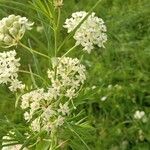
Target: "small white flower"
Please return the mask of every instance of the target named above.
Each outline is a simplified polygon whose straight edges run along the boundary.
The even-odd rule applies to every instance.
[[[43,26],[37,26],[36,30],[38,31],[36,32],[42,33],[44,29]]]
[[[50,101],[53,97],[55,99],[59,98],[57,97],[60,96],[60,87],[58,86],[54,86],[54,84],[52,85],[55,87],[51,87],[48,89],[48,93],[47,94],[49,95]],[[53,83],[54,83],[54,82],[53,81]]]
[[[110,85],[112,84],[108,85],[108,89],[112,89],[112,85]]]
[[[137,110],[134,115],[134,118],[138,120],[142,119],[145,115],[145,113],[146,112],[142,111]]]
[[[115,84],[117,85],[113,86],[119,90],[123,89],[122,88],[122,86],[117,84]]]
[[[68,89],[66,92],[65,96],[69,98],[70,99],[74,98],[76,96],[75,89]]]
[[[24,115],[24,119],[30,121],[32,118],[31,114],[27,112],[25,112]]]
[[[18,89],[22,91],[25,87],[25,85],[21,83],[23,82],[18,80],[19,79],[15,79],[11,81],[11,85],[9,87],[10,91],[14,92],[18,90]]]
[[[107,98],[107,96],[105,96],[101,98],[101,101],[105,101]]]
[[[31,125],[31,129],[34,131],[38,131],[38,133],[41,129],[40,124],[40,118],[36,118],[36,119],[32,121]]]
[[[96,89],[96,88],[95,84],[93,87],[92,85],[92,90]]]
[[[144,138],[144,134],[142,130],[139,130],[138,132],[139,136],[139,140],[142,141],[144,141],[145,137]]]
[[[55,8],[58,8],[63,6],[63,0],[54,0],[54,4]]]
[[[61,112],[63,114],[61,115],[65,115],[69,114],[69,110],[70,111],[68,106],[68,102],[67,102],[63,105],[61,102],[59,105],[60,109],[59,107],[58,112]]]
[[[42,117],[43,117],[48,120],[50,118],[56,115],[56,111],[54,110],[53,109],[51,106],[46,107],[48,108],[43,108],[44,113],[43,111]]]
[[[95,44],[96,45],[100,47],[104,47],[104,43],[107,41],[107,37],[106,32],[107,30],[103,20],[100,18],[96,17],[94,11],[81,25],[77,30],[75,33],[74,38],[76,41],[76,45],[82,45],[84,47],[83,50],[88,52],[89,54],[93,48],[94,49]],[[77,26],[83,19],[88,13],[84,11],[79,11],[81,12],[77,12],[73,13],[71,18],[70,19],[66,19],[65,23],[63,27],[68,29],[68,33],[69,33],[74,30]]]
[[[64,124],[64,120],[65,118],[60,115],[59,115],[56,121],[55,120],[55,125],[56,127],[61,126]]]
[[[22,94],[21,101],[21,108],[24,109],[28,108],[28,109],[30,108],[29,114],[27,115],[26,111],[25,114],[25,120],[30,121],[30,118],[32,118],[31,115],[32,117],[36,110],[38,110],[40,108],[40,104],[43,99],[44,101],[45,95],[44,97],[45,92],[44,94],[44,89],[38,89],[33,91],[32,91],[23,95]],[[27,117],[28,115],[29,116],[31,117]],[[27,119],[29,118],[29,120]]]

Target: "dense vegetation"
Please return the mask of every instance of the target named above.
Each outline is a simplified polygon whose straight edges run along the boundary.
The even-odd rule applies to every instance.
[[[77,108],[74,112],[76,114],[80,113],[79,117],[76,118],[77,122],[80,118],[84,118],[85,123],[80,126],[74,126],[74,129],[91,150],[150,150],[150,84],[150,34],[150,0],[102,0],[100,4],[95,9],[96,15],[100,17],[105,21],[107,28],[108,41],[105,45],[105,49],[97,48],[90,54],[83,54],[83,52],[77,49],[70,53],[71,56],[80,56],[84,57],[83,62],[87,69],[87,74],[88,78],[84,86],[85,88],[74,101]],[[42,7],[39,7],[41,10],[33,9],[29,1],[25,0],[0,0],[0,19],[10,14],[19,14],[26,17],[35,22],[33,30],[28,32],[26,36],[23,38],[23,42],[27,44],[31,43],[34,48],[43,53],[47,54],[54,48],[53,35],[49,26],[48,19],[42,15],[41,15]],[[0,138],[4,136],[13,126],[21,127],[25,122],[23,119],[22,112],[19,108],[15,109],[15,102],[14,95],[9,91],[7,87],[0,85]],[[62,7],[61,20],[61,25],[63,25],[65,19],[69,17],[73,12],[82,10],[89,11],[91,7],[95,4],[97,0],[64,0],[64,6]],[[61,135],[65,139],[70,138],[70,149],[79,150],[86,150],[87,148],[76,134],[70,135],[70,132],[66,129],[65,135]],[[32,64],[33,71],[36,71],[36,67],[34,63],[35,59],[32,55],[20,47],[18,51],[20,57],[23,57],[22,63],[25,69],[28,69],[26,64]],[[38,56],[36,56],[36,61],[40,61],[39,71],[42,76],[46,76],[43,71],[48,64],[46,64],[45,59],[42,59]],[[137,110],[145,112],[146,121],[138,120],[134,119],[134,115]],[[75,40],[69,39],[58,55],[63,54],[65,50],[72,46]],[[65,29],[61,27],[59,34],[59,39],[60,43],[67,34]],[[32,82],[28,75],[21,74],[22,79],[30,86]],[[44,25],[44,31],[38,32],[36,27]],[[39,81],[39,87],[41,84]]]

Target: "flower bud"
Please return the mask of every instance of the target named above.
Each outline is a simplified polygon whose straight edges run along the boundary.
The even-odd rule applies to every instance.
[[[63,0],[54,0],[54,4],[55,8],[58,8],[63,6]]]
[[[13,39],[8,35],[7,34],[4,38],[4,42],[9,44],[10,43],[14,42],[13,41]]]
[[[20,25],[18,21],[16,21],[13,23],[13,27],[19,29],[20,27]]]
[[[19,31],[15,28],[13,27],[9,29],[10,34],[13,36],[17,36],[18,32]]]

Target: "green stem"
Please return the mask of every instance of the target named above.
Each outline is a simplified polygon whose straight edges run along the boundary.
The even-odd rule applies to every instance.
[[[51,145],[49,150],[55,150],[57,145],[57,133],[55,128],[54,131],[51,132],[51,142],[52,140]]]
[[[46,85],[48,84],[45,79],[41,77],[41,76],[34,73],[32,73],[28,71],[22,70],[20,70],[17,72],[24,73],[31,75],[31,74],[36,77],[37,77],[43,81]]]
[[[68,124],[70,123],[67,123],[68,125],[69,130],[75,134],[81,141],[85,146],[87,149],[88,150],[92,150],[90,148],[82,138],[73,128],[70,128],[72,127]]]
[[[75,45],[67,51],[61,58],[65,57],[65,56],[77,47],[79,45]]]
[[[57,48],[58,34],[59,26],[60,20],[61,10],[62,9],[58,8],[58,13],[57,20],[54,26],[55,26],[54,33],[55,49],[55,58],[57,54]]]
[[[79,45],[75,45],[67,51],[61,58],[62,59],[64,57],[75,48]],[[57,66],[55,68],[55,78],[56,80],[57,70]],[[60,63],[61,60],[60,59],[57,65]]]
[[[32,49],[29,47],[28,47],[22,43],[21,42],[19,43],[20,45],[21,46],[32,53],[32,54],[35,53],[39,55],[48,59],[52,59],[50,57],[44,54]]]
[[[58,34],[57,36],[58,33],[60,20],[61,10],[62,9],[58,8],[58,13],[57,20],[56,24],[54,24],[55,27],[54,32],[55,46],[55,58],[57,55],[57,41],[58,39],[57,38]],[[56,80],[57,68],[57,67],[55,67],[54,71],[55,69],[55,78]]]
[[[59,28],[60,18],[61,14],[61,10],[62,9],[58,8],[58,13],[57,26],[57,31]]]
[[[55,48],[54,46],[55,52],[55,58],[57,54],[56,55],[57,47],[57,30],[55,28],[54,32],[54,36],[55,40],[54,38]]]

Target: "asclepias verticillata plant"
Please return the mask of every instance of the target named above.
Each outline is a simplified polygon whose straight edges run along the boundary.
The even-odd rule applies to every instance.
[[[67,55],[77,47],[80,46],[79,45],[83,47],[83,53],[91,53],[95,46],[101,47],[105,47],[104,45],[107,40],[106,30],[107,31],[104,21],[100,18],[99,19],[93,11],[93,9],[99,4],[100,0],[96,4],[89,12],[81,11],[73,13],[71,17],[65,21],[63,27],[67,29],[68,34],[73,34],[73,37],[76,41],[74,46],[72,47],[61,56],[57,57],[57,52],[61,50],[61,48],[65,42],[68,37],[59,46],[57,40],[59,24],[60,20],[61,9],[63,5],[63,0],[55,0],[47,4],[53,5],[56,18],[52,23],[53,24],[54,38],[54,56],[50,57],[44,54],[34,50],[21,42],[21,40],[25,34],[26,30],[30,30],[34,27],[34,23],[30,21],[25,17],[18,15],[11,14],[7,17],[3,18],[0,22],[0,41],[1,47],[6,48],[12,48],[12,51],[4,51],[0,53],[0,84],[4,84],[7,85],[11,92],[15,93],[20,96],[15,98],[17,99],[17,102],[19,98],[19,104],[24,113],[23,112],[24,119],[28,126],[29,132],[23,134],[26,140],[22,143],[14,138],[16,133],[14,130],[9,131],[7,135],[3,137],[3,150],[17,150],[22,149],[26,150],[35,149],[52,150],[59,149],[63,149],[63,146],[70,141],[63,141],[59,136],[63,130],[63,128],[67,127],[71,129],[71,126],[68,118],[72,115],[73,109],[77,109],[73,102],[80,92],[86,79],[86,68],[81,62],[78,58],[67,57]],[[29,71],[21,70],[20,58],[18,58],[17,53],[15,49],[19,45],[33,53],[35,53],[42,57],[45,57],[48,61],[51,60],[51,66],[48,68],[46,73],[49,80],[49,83],[39,75],[33,72]],[[45,82],[46,82],[46,87],[38,87],[28,90],[26,83],[18,79],[19,72],[29,73],[29,74],[37,76]],[[90,149],[86,143],[81,140],[87,149]]]

